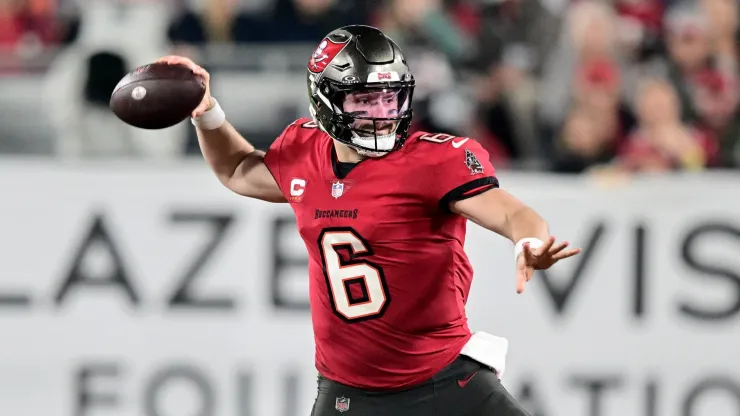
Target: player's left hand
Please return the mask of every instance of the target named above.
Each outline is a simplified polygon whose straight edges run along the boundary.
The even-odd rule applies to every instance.
[[[581,252],[580,248],[566,250],[569,244],[567,241],[555,244],[556,238],[551,236],[541,247],[534,249],[530,248],[528,243],[524,244],[522,253],[518,257],[516,265],[517,285],[517,293],[522,293],[527,282],[529,282],[533,276],[535,270],[543,270],[549,268],[560,260],[574,256]]]

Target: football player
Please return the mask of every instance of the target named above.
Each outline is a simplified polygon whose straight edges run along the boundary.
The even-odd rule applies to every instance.
[[[209,91],[192,116],[204,157],[223,185],[239,194],[269,202],[289,202],[296,215],[297,227],[309,253],[309,288],[319,386],[312,416],[327,416],[347,411],[356,416],[454,416],[527,415],[499,382],[505,367],[506,339],[468,329],[465,308],[473,273],[463,248],[468,219],[515,242],[517,291],[521,293],[536,269],[544,269],[579,252],[549,235],[546,222],[534,211],[500,188],[486,151],[472,138],[426,133],[408,134],[412,113],[414,78],[399,47],[379,30],[368,26],[349,26],[334,30],[323,39],[310,57],[306,71],[311,118],[297,120],[283,131],[266,153],[255,149],[226,121],[224,112]],[[186,57],[168,56],[159,61],[185,65],[209,81],[209,74]]]

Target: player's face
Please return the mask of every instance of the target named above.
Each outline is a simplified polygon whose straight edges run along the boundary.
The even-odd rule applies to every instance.
[[[357,117],[372,119],[393,118],[398,117],[399,113],[399,90],[388,89],[387,90],[356,92],[351,93],[346,96],[343,105],[343,109],[345,113],[349,113]],[[380,135],[384,135],[392,133],[395,129],[397,123],[393,121],[376,121],[359,119],[354,121],[352,127],[357,130],[371,133],[375,130]]]

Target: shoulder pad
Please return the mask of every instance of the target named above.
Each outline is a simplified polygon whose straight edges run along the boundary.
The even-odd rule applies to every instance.
[[[445,163],[450,160],[459,160],[461,154],[463,157],[470,152],[477,153],[483,152],[488,159],[488,154],[479,142],[472,138],[456,136],[442,133],[435,133],[417,132],[410,139],[411,142],[410,151],[422,155],[430,163],[434,164]]]
[[[314,121],[309,118],[301,118],[296,120],[285,128],[285,129],[279,138],[286,143],[295,143],[299,144],[308,141],[316,132],[320,132],[320,130]]]
[[[414,133],[414,137],[420,141],[425,142],[440,144],[445,143],[451,140],[456,138],[457,136],[452,135],[444,133],[436,133],[420,132]]]
[[[301,128],[310,129],[318,129],[319,127],[317,123],[313,119],[303,117],[305,118],[300,118],[293,122],[292,125],[295,125]]]
[[[411,141],[418,143],[418,146],[423,146],[424,151],[430,151],[436,153],[440,152],[445,153],[459,149],[462,147],[479,147],[480,145],[477,141],[471,138],[456,136],[444,133],[436,133],[418,132],[411,137]]]

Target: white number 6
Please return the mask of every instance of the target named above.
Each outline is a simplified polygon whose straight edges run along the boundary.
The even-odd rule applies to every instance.
[[[319,237],[319,246],[322,256],[324,274],[326,279],[331,301],[337,315],[349,322],[355,322],[378,318],[384,313],[390,302],[390,298],[382,269],[368,260],[357,260],[361,258],[373,255],[370,245],[362,239],[353,228],[330,228],[323,230]],[[350,261],[343,261],[339,254],[337,249],[349,249]],[[358,296],[354,296],[351,287],[355,286],[362,293]]]

